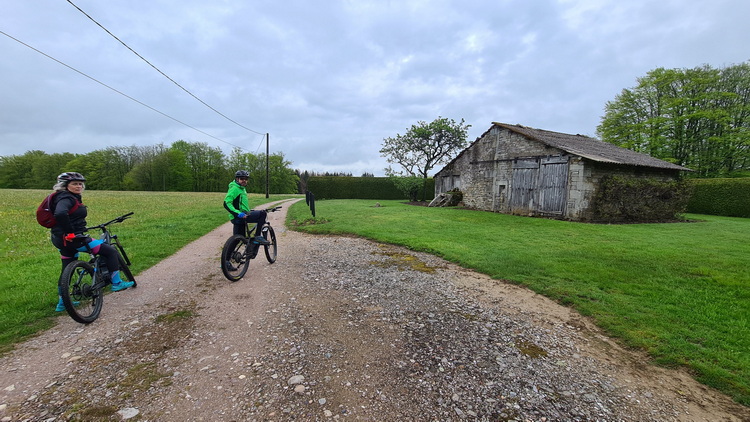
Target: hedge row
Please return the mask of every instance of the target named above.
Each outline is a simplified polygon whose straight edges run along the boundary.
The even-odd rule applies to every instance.
[[[690,179],[686,181],[692,194],[688,202],[686,211],[690,213],[750,218],[750,178],[727,178],[725,179]],[[385,177],[314,176],[309,178],[307,185],[308,190],[314,194],[316,199],[343,199],[408,200],[408,194],[399,190],[390,178]],[[434,178],[427,179],[426,200],[431,200],[434,196]],[[609,216],[626,220],[629,216],[621,210]],[[602,206],[598,212],[605,214],[612,214],[613,209],[604,210]],[[660,210],[658,214],[662,214],[664,210]],[[614,186],[609,187],[615,190]]]
[[[312,192],[316,199],[345,199],[408,200],[408,194],[399,190],[390,178],[386,177],[357,177],[335,176],[311,176],[307,182],[307,188],[309,192]],[[427,201],[433,200],[434,194],[434,178],[427,179],[426,196]],[[420,192],[419,198],[423,197]]]
[[[687,212],[700,214],[717,215],[750,218],[750,178],[719,178],[717,179],[689,179],[688,181],[692,187],[693,193],[687,205]]]

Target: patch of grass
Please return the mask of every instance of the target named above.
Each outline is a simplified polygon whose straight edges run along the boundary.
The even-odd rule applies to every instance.
[[[54,325],[54,306],[57,301],[57,283],[61,269],[59,254],[49,241],[49,230],[37,225],[34,214],[37,206],[50,191],[39,190],[0,189],[0,220],[4,223],[0,235],[0,354],[11,350],[14,344]],[[133,217],[120,224],[110,226],[119,237],[133,264],[132,269],[135,275],[173,254],[185,245],[228,221],[228,214],[222,206],[224,193],[138,192],[86,191],[83,195],[83,202],[88,208],[88,224],[93,225],[105,222],[131,211],[135,212]],[[249,199],[251,207],[277,200],[300,196],[288,195],[275,195],[268,198],[259,194],[250,194]],[[80,255],[87,259],[87,254]]]
[[[525,341],[519,341],[515,343],[516,347],[522,354],[531,358],[542,358],[548,356],[548,352],[539,346],[531,342]]]
[[[137,390],[146,391],[155,384],[168,385],[172,383],[167,379],[173,375],[170,373],[159,371],[157,364],[153,362],[147,363],[139,363],[128,369],[125,378],[119,383],[122,388],[128,391]],[[166,378],[166,381],[161,381]]]
[[[435,268],[428,265],[413,255],[395,252],[382,247],[382,252],[377,253],[389,258],[384,262],[374,261],[370,262],[374,265],[386,267],[394,266],[402,270],[409,269],[429,273],[435,273]]]
[[[156,323],[168,323],[177,321],[187,319],[193,318],[197,314],[192,310],[180,310],[167,314],[163,314],[156,317],[155,320]]]
[[[654,224],[601,225],[522,217],[456,208],[435,208],[411,206],[398,201],[380,201],[380,207],[367,200],[318,200],[316,204],[317,219],[326,219],[326,224],[293,225],[292,221],[303,221],[310,213],[304,203],[292,205],[287,216],[291,228],[309,233],[363,236],[380,242],[402,245],[414,250],[428,252],[482,273],[525,286],[591,317],[597,324],[626,345],[646,350],[658,364],[670,367],[686,367],[701,381],[730,395],[739,403],[750,405],[750,236],[750,219],[686,214],[688,220],[697,222]]]
[[[95,419],[106,419],[114,415],[118,411],[114,406],[95,406],[82,409],[79,413],[82,419],[86,420]]]

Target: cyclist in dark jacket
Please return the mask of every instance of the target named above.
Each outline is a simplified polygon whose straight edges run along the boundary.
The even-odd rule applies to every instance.
[[[224,208],[229,212],[229,216],[233,225],[233,234],[239,234],[244,236],[246,232],[246,226],[248,222],[257,223],[254,241],[265,246],[270,244],[266,239],[261,236],[261,231],[262,227],[265,223],[267,214],[265,210],[250,210],[248,205],[246,187],[248,183],[249,172],[245,170],[240,170],[235,173],[235,180],[229,183],[228,190],[224,200]]]
[[[87,207],[81,203],[82,199],[81,195],[85,187],[84,183],[86,179],[79,172],[67,172],[59,175],[53,189],[58,192],[52,199],[51,207],[57,224],[51,228],[51,243],[60,251],[63,272],[67,265],[78,258],[78,253],[87,251],[86,243],[93,253],[97,253],[104,257],[112,280],[112,291],[120,291],[131,287],[135,283],[122,281],[120,277],[118,253],[113,247],[99,239],[93,239],[87,236],[83,236],[86,226]],[[61,296],[56,307],[56,312],[65,310]],[[70,214],[68,214],[77,202],[79,204],[78,208]]]

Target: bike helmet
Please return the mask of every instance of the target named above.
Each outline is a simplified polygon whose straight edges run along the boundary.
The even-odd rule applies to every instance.
[[[81,174],[77,172],[66,172],[61,174],[57,177],[57,181],[60,182],[68,183],[72,181],[80,181],[84,182],[86,181],[85,177]]]
[[[235,174],[235,178],[249,178],[249,172],[245,170],[238,170]]]

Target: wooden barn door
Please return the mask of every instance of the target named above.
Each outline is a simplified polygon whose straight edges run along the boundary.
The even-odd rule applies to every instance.
[[[566,157],[547,157],[541,159],[540,174],[538,187],[539,197],[539,204],[538,211],[544,214],[560,215],[564,214],[567,198],[568,162]]]
[[[534,196],[539,168],[539,162],[535,159],[524,159],[513,162],[511,188],[509,202],[511,213],[518,214],[525,214],[534,210]]]
[[[563,215],[565,211],[568,173],[568,164],[567,157],[548,157],[516,160],[513,165],[511,186],[509,202],[511,213],[520,214],[525,214],[529,213],[551,215]]]

